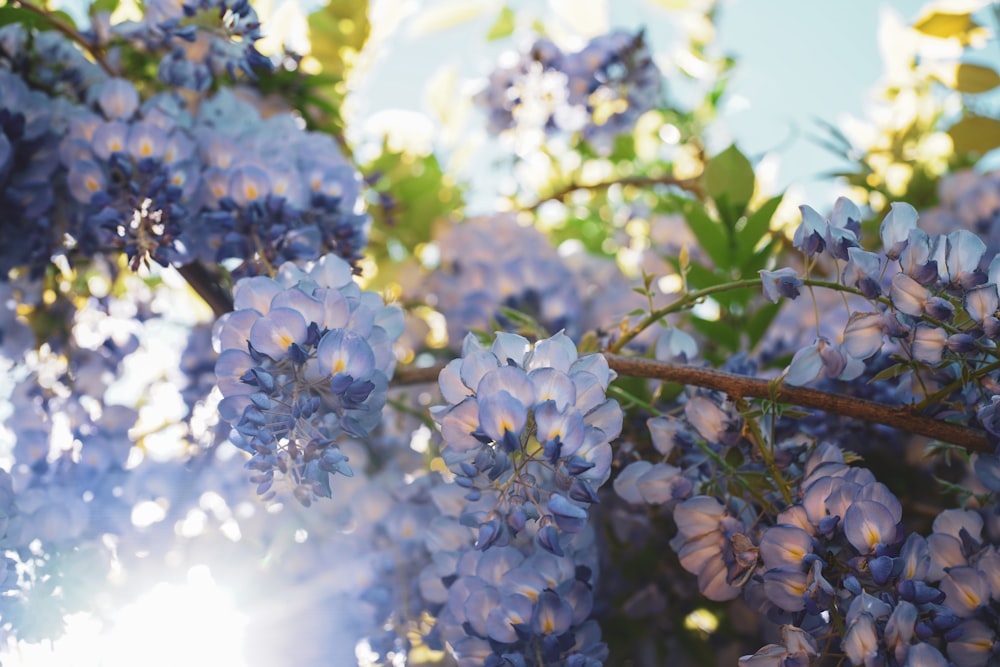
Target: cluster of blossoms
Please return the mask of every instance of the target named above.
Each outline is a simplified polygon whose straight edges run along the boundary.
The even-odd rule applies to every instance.
[[[785,381],[799,386],[823,376],[850,380],[858,377],[874,363],[882,364],[887,354],[920,371],[900,367],[900,376],[907,380],[910,392],[941,410],[955,411],[957,416],[990,410],[988,405],[981,407],[981,391],[993,396],[996,379],[989,366],[996,353],[995,339],[998,333],[1000,262],[987,260],[985,243],[972,231],[960,230],[944,234],[930,234],[917,227],[917,213],[910,205],[896,203],[881,224],[882,253],[870,252],[860,247],[859,232],[860,213],[855,206],[843,198],[827,221],[809,207],[803,207],[803,222],[795,233],[794,245],[808,257],[832,259],[841,267],[834,282],[823,285],[853,295],[838,345],[821,336],[796,353],[785,374]],[[771,300],[797,297],[804,282],[793,268],[761,272],[765,293]],[[984,413],[978,420],[993,435],[989,417]],[[964,373],[958,390],[951,386]]]
[[[478,528],[477,549],[506,545],[527,527],[534,531],[539,545],[552,553],[561,554],[560,536],[582,531],[587,522],[587,507],[597,501],[596,490],[610,477],[611,442],[621,431],[623,415],[617,402],[604,396],[614,375],[601,354],[579,357],[574,343],[563,333],[531,344],[519,335],[498,333],[492,346],[486,350],[471,333],[464,341],[462,358],[451,361],[440,374],[440,387],[447,404],[431,410],[445,440],[442,454],[457,483],[468,490],[469,505],[463,519]]]
[[[540,145],[547,135],[558,132],[577,133],[598,150],[609,152],[617,134],[630,129],[641,114],[655,107],[660,102],[662,77],[650,54],[642,32],[635,34],[617,31],[593,38],[579,51],[566,53],[550,41],[541,38],[523,53],[509,55],[491,75],[487,87],[477,95],[476,101],[488,113],[489,129],[496,134],[512,130],[527,147]]]
[[[850,290],[849,308],[838,321],[843,332],[840,344],[832,345],[822,337],[795,354],[784,381],[800,384],[826,378],[860,379],[893,375],[897,380],[867,385],[878,390],[877,399],[886,404],[917,404],[932,415],[983,429],[992,443],[998,439],[996,358],[997,316],[1000,305],[997,289],[999,266],[980,237],[966,229],[930,234],[917,226],[918,213],[907,204],[895,204],[881,224],[882,253],[861,250],[856,226],[846,221],[860,219],[854,206],[842,201],[829,221],[823,221],[813,210],[803,208],[803,223],[796,235],[796,244],[809,258],[847,260],[831,288]],[[797,296],[804,282],[794,269],[761,272],[767,294],[774,299]],[[999,487],[996,476],[997,454],[979,453],[973,464],[978,483],[993,493]],[[842,438],[844,434],[826,431],[827,436]],[[932,225],[941,226],[932,214]]]
[[[51,97],[25,85],[53,70],[78,71],[75,61],[22,62],[0,58],[0,86],[4,94],[0,109],[0,198],[14,218],[4,228],[3,275],[16,266],[28,266],[37,271],[64,246],[88,256],[116,249],[125,250],[134,268],[143,263],[184,264],[194,259],[223,264],[238,276],[265,273],[286,260],[313,260],[331,251],[356,265],[367,242],[369,218],[362,208],[360,176],[331,136],[305,131],[291,111],[264,117],[255,105],[224,88],[193,107],[177,92],[160,93],[144,101],[132,82],[87,69],[87,87],[69,90],[66,97]],[[34,42],[24,42],[22,29],[3,28],[16,50],[27,49]]]
[[[220,76],[227,75],[235,81],[238,72],[254,78],[256,69],[271,69],[271,61],[257,51],[255,44],[262,36],[260,24],[255,11],[247,0],[193,0],[189,2],[178,2],[174,0],[156,0],[145,4],[143,19],[137,22],[129,21],[112,26],[110,32],[138,45],[150,52],[166,54],[159,60],[158,79],[169,86],[196,91],[207,91]]]
[[[774,524],[761,529],[754,510],[738,501],[723,502],[712,496],[694,496],[677,506],[673,515],[679,531],[672,543],[684,568],[697,575],[704,595],[722,601],[740,596],[772,621],[793,626],[812,636],[807,653],[817,654],[816,643],[834,642],[824,651],[842,651],[854,665],[921,664],[979,667],[992,663],[997,657],[998,601],[995,582],[1000,574],[1000,553],[983,535],[983,519],[978,512],[946,509],[934,520],[933,533],[926,538],[902,529],[902,508],[897,498],[866,469],[847,466],[838,447],[828,444],[819,446],[805,463],[796,501],[774,517]],[[768,647],[744,661],[747,665],[778,664],[795,650]],[[829,632],[836,627],[844,627],[844,634]]]
[[[47,230],[53,225],[51,214],[55,204],[52,181],[58,162],[55,149],[57,140],[50,125],[52,100],[45,94],[29,89],[21,78],[8,70],[0,69],[0,207],[4,212],[4,224],[0,229],[0,274],[6,275],[15,265],[28,265],[37,271],[48,262],[51,254],[48,242],[50,235],[36,230]]]
[[[15,72],[34,90],[43,91],[57,99],[64,98],[75,101],[84,100],[92,87],[107,78],[106,72],[96,63],[86,57],[83,52],[61,34],[55,31],[32,31],[18,22],[3,25],[0,29],[0,61],[2,68]]]
[[[440,253],[440,266],[426,280],[431,304],[446,317],[449,341],[457,345],[468,332],[484,332],[498,328],[509,331],[531,329],[538,335],[563,332],[576,342],[591,331],[605,338],[613,331],[604,328],[623,321],[629,312],[648,307],[648,301],[634,290],[641,283],[627,278],[614,260],[594,256],[584,251],[556,249],[546,237],[533,227],[521,225],[509,214],[467,220],[446,230],[435,240]],[[640,336],[636,343],[644,348],[656,344],[651,331]],[[666,250],[658,245],[643,256],[653,264],[655,254]],[[655,269],[666,269],[659,262]],[[421,297],[415,292],[410,297],[416,299]]]
[[[486,666],[540,667],[545,664],[566,667],[599,667],[609,655],[595,620],[589,620],[593,604],[594,561],[586,555],[593,551],[584,543],[578,551],[559,556],[529,547],[523,550],[510,545],[485,551],[467,550],[455,562],[453,580],[446,592],[447,600],[436,626],[461,667]]]
[[[1000,229],[996,223],[1000,214],[1000,173],[994,172],[981,173],[968,169],[944,176],[938,186],[939,205],[921,212],[920,218],[922,227],[930,233],[946,233],[966,228],[974,232],[986,243],[990,256],[1000,250]]]
[[[133,268],[151,259],[162,265],[178,261],[181,257],[175,246],[186,212],[180,203],[187,189],[188,195],[195,185],[186,169],[193,146],[171,115],[161,112],[159,99],[153,98],[141,111],[139,94],[131,82],[121,79],[108,79],[94,89],[93,101],[100,114],[81,108],[69,116],[69,128],[61,142],[59,156],[66,173],[67,187],[77,204],[75,237],[82,251],[89,255],[113,248],[123,249]]]
[[[447,319],[449,340],[459,342],[470,331],[489,331],[496,325],[506,328],[512,324],[501,308],[509,308],[526,314],[549,333],[565,330],[575,340],[582,334],[582,299],[574,276],[545,237],[533,228],[519,225],[512,216],[495,216],[469,220],[448,230],[437,239],[443,267],[431,275],[427,289],[437,298],[435,306]]]
[[[269,269],[286,260],[311,261],[331,251],[356,266],[366,245],[370,218],[364,212],[360,196],[361,177],[330,135],[304,131],[293,113],[276,113],[264,119],[252,102],[238,98],[232,91],[222,90],[201,105],[190,133],[197,145],[198,171],[191,176],[200,185],[188,228],[192,250],[203,260],[230,266],[237,275],[267,273]]]
[[[315,496],[331,497],[329,473],[353,474],[336,442],[343,436],[366,438],[379,422],[388,384],[396,363],[392,346],[404,329],[402,313],[397,307],[384,305],[380,295],[362,290],[353,280],[350,266],[336,255],[326,255],[304,272],[291,263],[281,266],[276,279],[261,277],[246,278],[237,283],[234,294],[235,310],[219,321],[217,337],[220,354],[216,366],[219,388],[224,397],[219,406],[221,417],[233,425],[232,442],[253,456],[248,463],[260,494],[269,494],[277,472],[288,481],[298,501],[308,505]]]

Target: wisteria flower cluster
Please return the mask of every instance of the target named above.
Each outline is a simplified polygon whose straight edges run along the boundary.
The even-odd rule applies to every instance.
[[[158,93],[144,101],[133,82],[86,69],[87,86],[76,92],[79,97],[54,98],[25,86],[22,74],[0,69],[5,92],[0,110],[5,148],[0,153],[0,175],[13,220],[4,228],[6,269],[27,265],[37,272],[53,255],[71,252],[85,255],[124,250],[133,268],[149,263],[183,265],[196,259],[226,265],[236,276],[264,274],[286,260],[314,260],[332,251],[356,266],[367,243],[370,220],[361,202],[361,178],[330,135],[304,131],[291,113],[278,113],[265,120],[254,104],[223,88],[194,107],[175,92]],[[71,74],[79,69],[76,62],[47,61],[45,65]],[[17,45],[22,33],[10,26],[3,29]],[[30,64],[32,74],[46,67]]]
[[[613,375],[602,355],[579,356],[572,341],[563,334],[531,344],[519,335],[498,333],[492,346],[486,350],[471,333],[464,341],[462,358],[451,361],[441,373],[440,386],[447,405],[437,407],[433,413],[446,443],[442,453],[458,484],[467,489],[469,505],[465,520],[478,527],[477,549],[504,546],[525,529],[535,530],[539,545],[556,555],[562,554],[561,535],[580,532],[587,523],[587,507],[597,501],[596,490],[610,477],[611,441],[621,432],[622,412],[616,401],[604,397]]]
[[[946,510],[935,519],[932,534],[926,538],[902,529],[902,508],[897,498],[866,469],[845,465],[840,448],[828,443],[817,448],[805,464],[797,501],[774,517],[775,524],[761,528],[748,508],[710,496],[695,496],[679,504],[673,514],[679,531],[672,543],[683,567],[699,577],[700,588],[710,599],[725,600],[740,596],[773,621],[794,627],[796,633],[807,633],[799,649],[766,647],[740,664],[759,665],[800,651],[814,657],[834,626],[846,628],[838,647],[825,647],[822,651],[841,650],[853,664],[952,664],[962,667],[983,666],[995,659],[997,628],[995,583],[1000,562],[995,546],[983,541],[981,514],[972,511]]]
[[[113,26],[111,32],[137,44],[150,51],[167,54],[159,61],[158,79],[169,86],[197,91],[207,91],[219,77],[226,75],[235,81],[238,73],[253,78],[257,69],[270,70],[272,62],[257,50],[255,43],[262,37],[261,27],[255,10],[247,0],[196,0],[189,2],[177,2],[173,0],[157,0],[147,4],[142,22],[128,21]]]
[[[886,353],[897,358],[898,375],[907,380],[911,396],[936,413],[981,424],[994,439],[997,434],[991,421],[992,407],[981,400],[982,393],[994,396],[997,378],[991,364],[996,355],[997,317],[1000,301],[996,285],[1000,279],[1000,262],[987,256],[985,243],[973,232],[963,229],[943,234],[929,234],[917,226],[918,214],[910,204],[895,203],[880,225],[882,253],[863,250],[859,235],[860,212],[852,202],[842,198],[827,221],[809,207],[803,207],[803,221],[796,231],[793,243],[807,258],[834,262],[838,270],[834,282],[824,286],[852,294],[856,310],[849,310],[838,345],[820,335],[814,343],[796,352],[783,378],[793,385],[807,384],[822,376],[848,380],[859,377],[872,363],[881,363]],[[761,273],[765,294],[772,300],[799,297],[806,279],[790,267]]]
[[[277,476],[285,480],[299,501],[308,505],[314,498],[331,496],[329,474],[353,474],[337,443],[342,436],[367,437],[379,422],[386,399],[386,390],[396,362],[392,346],[403,330],[402,312],[396,307],[384,305],[378,294],[362,291],[352,279],[351,267],[337,256],[327,255],[305,272],[290,264],[284,265],[276,278],[256,277],[240,280],[235,289],[235,311],[221,320],[218,329],[219,358],[216,367],[220,389],[224,397],[219,406],[221,416],[234,426],[233,442],[253,456],[247,465],[254,473],[259,494],[269,494]]]
[[[488,85],[476,98],[477,103],[487,111],[490,131],[497,133],[513,130],[526,142],[525,147],[541,144],[547,134],[558,132],[578,133],[600,151],[609,151],[616,136],[633,125],[641,114],[657,105],[662,89],[662,76],[652,58],[642,32],[635,34],[619,31],[593,38],[580,51],[567,53],[547,39],[540,39],[520,54],[509,54],[497,70],[491,74]]]
[[[447,319],[449,340],[459,344],[469,331],[489,331],[496,325],[506,328],[513,325],[501,309],[508,308],[529,316],[550,334],[563,330],[574,339],[581,335],[583,302],[574,276],[543,235],[534,229],[519,225],[512,216],[494,216],[466,221],[450,229],[438,238],[442,267],[431,275],[429,283],[437,299],[436,307]]]
[[[52,180],[58,165],[56,150],[58,137],[51,128],[50,119],[53,112],[51,99],[43,93],[30,89],[19,76],[6,69],[0,69],[0,171],[0,205],[4,209],[5,223],[0,229],[0,273],[6,275],[14,266],[27,265],[37,272],[50,258],[49,240],[55,199]]]

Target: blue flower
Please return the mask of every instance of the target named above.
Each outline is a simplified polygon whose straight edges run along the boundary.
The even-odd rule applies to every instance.
[[[248,463],[260,494],[273,495],[276,476],[289,481],[294,496],[304,504],[331,495],[329,474],[353,475],[338,442],[347,436],[366,438],[379,422],[395,360],[391,347],[402,331],[401,314],[396,308],[384,306],[379,296],[361,291],[350,278],[350,266],[332,254],[305,270],[285,265],[277,271],[280,281],[262,277],[246,278],[237,283],[234,298],[236,310],[221,321],[218,336],[222,350],[215,368],[223,398],[219,406],[221,416],[234,425],[233,441],[252,456]]]
[[[622,426],[621,409],[604,395],[613,374],[600,354],[579,358],[572,342],[563,333],[531,344],[519,335],[499,333],[488,351],[470,335],[465,340],[462,359],[449,363],[438,380],[447,405],[431,409],[446,442],[441,454],[456,476],[455,482],[470,491],[466,521],[480,529],[480,549],[506,544],[528,528],[537,530],[538,545],[557,554],[562,550],[559,533],[578,533],[587,522],[587,506],[597,500],[595,490],[609,478],[611,459],[610,440],[617,436]]]
[[[782,297],[794,299],[799,296],[802,283],[795,270],[787,267],[773,271],[763,270],[758,271],[762,281],[762,287],[766,298],[773,303],[777,303]]]

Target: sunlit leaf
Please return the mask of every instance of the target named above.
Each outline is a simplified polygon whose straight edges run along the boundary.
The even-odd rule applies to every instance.
[[[697,239],[701,247],[717,267],[725,269],[732,265],[732,255],[729,234],[725,226],[719,222],[711,218],[702,205],[690,200],[680,199],[682,212],[690,229]]]
[[[779,195],[770,199],[762,205],[752,214],[747,217],[746,224],[736,231],[737,251],[743,261],[752,256],[757,246],[770,229],[770,223],[784,195]]]
[[[947,130],[953,141],[955,152],[959,154],[972,153],[982,155],[1000,146],[1000,120],[982,116],[967,115]]]
[[[491,10],[495,5],[494,3],[475,0],[449,0],[438,3],[434,6],[424,8],[412,22],[410,28],[411,36],[423,36],[455,27],[477,18]]]
[[[316,119],[308,119],[337,134],[343,134],[343,123],[339,110],[347,93],[346,80],[352,66],[369,38],[371,27],[368,17],[368,1],[347,2],[331,0],[326,6],[309,15],[308,22],[311,48],[310,60],[318,65],[319,72],[309,72],[314,75],[320,73],[331,83],[321,86],[310,85],[310,93],[316,100],[324,98],[330,102],[329,106],[314,102],[312,106],[323,117]]]
[[[387,256],[389,243],[396,242],[399,247],[412,249],[431,240],[433,225],[437,222],[460,213],[462,206],[462,194],[458,187],[450,181],[433,155],[419,156],[403,152],[395,152],[383,145],[383,154],[362,169],[381,201],[372,211],[375,222],[372,229],[369,249],[376,260]]]
[[[511,8],[504,6],[497,19],[491,27],[487,34],[486,38],[491,41],[507,37],[513,33],[516,23],[516,14]]]
[[[964,63],[957,65],[954,89],[960,92],[973,94],[985,92],[1000,86],[1000,75],[994,69],[984,66]]]
[[[749,161],[735,146],[731,146],[709,160],[705,167],[703,181],[706,193],[716,201],[725,220],[726,215],[731,216],[731,225],[742,214],[754,193],[755,179],[753,168]]]
[[[119,7],[119,0],[93,0],[89,9],[91,16],[95,16],[99,13],[104,12],[111,14]]]
[[[871,378],[868,383],[872,383],[897,377],[911,371],[911,367],[907,364],[897,363],[885,369]]]
[[[687,8],[690,4],[690,0],[647,0],[652,4],[670,10],[682,10]]]
[[[914,22],[914,29],[932,37],[945,38],[960,37],[979,26],[972,18],[971,13],[951,13],[939,11],[933,11]]]
[[[19,23],[28,27],[40,30],[54,30],[52,22],[39,15],[20,8],[16,8],[9,3],[0,6],[0,27],[13,23]],[[75,27],[75,23],[70,15],[60,10],[49,10],[48,13],[55,19],[68,26]]]
[[[309,15],[308,20],[311,48],[310,55],[320,63],[323,73],[343,77],[366,42],[370,33],[370,24],[368,18],[368,1],[346,2],[331,0],[325,7]]]

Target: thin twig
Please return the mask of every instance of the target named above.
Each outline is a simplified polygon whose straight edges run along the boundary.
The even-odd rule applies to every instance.
[[[117,76],[116,72],[105,59],[100,51],[99,47],[72,26],[62,21],[50,12],[41,7],[35,5],[27,0],[12,0],[12,5],[16,8],[20,8],[38,15],[48,22],[53,28],[81,46],[91,55],[96,63],[111,77]]]
[[[606,354],[609,366],[619,374],[667,381],[719,390],[735,398],[742,397],[762,398],[877,423],[964,447],[970,451],[990,452],[994,449],[982,431],[916,414],[907,406],[892,406],[864,399],[806,388],[775,384],[766,380],[748,377],[711,369],[685,366],[662,361]]]
[[[444,368],[444,364],[427,367],[413,367],[397,368],[393,380],[393,384],[402,385],[420,384],[434,382],[436,383],[441,372]]]
[[[585,190],[596,191],[605,190],[615,185],[628,185],[642,188],[654,185],[667,185],[674,186],[698,196],[702,196],[702,189],[697,179],[678,179],[672,176],[665,175],[663,176],[637,176],[625,177],[589,184],[571,183],[541,198],[537,201],[520,209],[525,212],[534,212],[543,204],[549,201],[561,201],[576,191]]]

